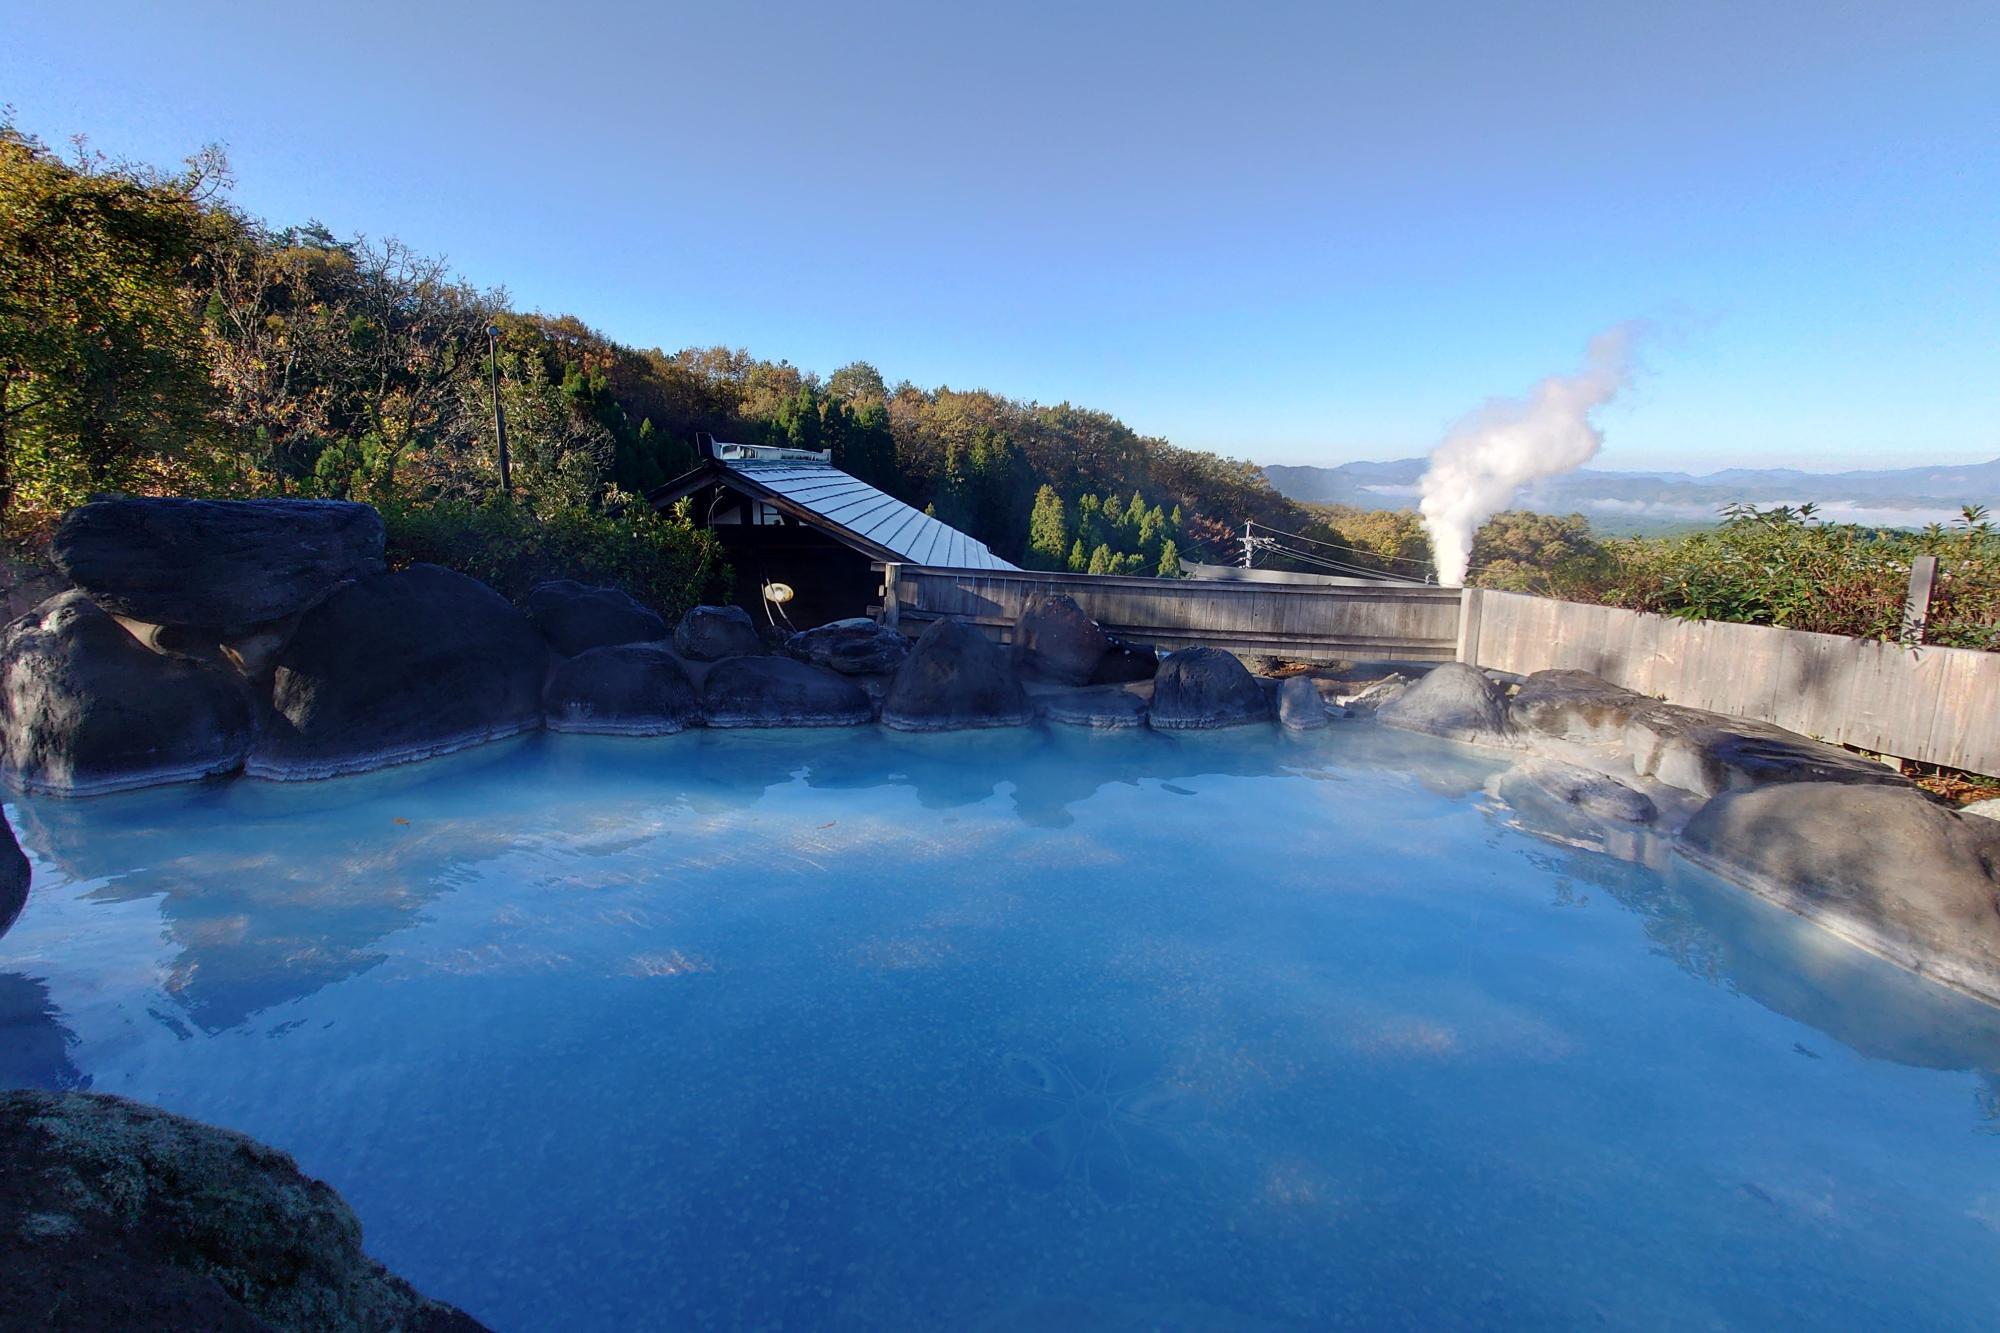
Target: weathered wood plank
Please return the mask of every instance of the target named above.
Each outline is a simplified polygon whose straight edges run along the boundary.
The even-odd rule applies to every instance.
[[[1683,620],[1488,590],[1480,596],[1478,664],[1521,674],[1558,667],[1588,670],[1622,686],[1688,705],[1759,718],[1803,733],[1891,756],[2000,776],[2000,654],[1897,644],[1749,625]]]
[[[903,565],[898,572],[898,617],[908,628],[945,615],[965,618],[1004,639],[1032,597],[1064,592],[1113,633],[1175,647],[1198,642],[1243,652],[1282,654],[1310,660],[1369,658],[1417,661],[1448,661],[1455,647],[1459,613],[1459,591],[1419,586],[1360,587],[1176,581],[1118,576],[1084,576],[1027,571],[965,571]]]

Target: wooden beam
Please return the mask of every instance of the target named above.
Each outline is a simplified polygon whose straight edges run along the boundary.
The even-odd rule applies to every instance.
[[[1920,555],[1912,559],[1911,569],[1903,620],[1903,639],[1908,644],[1921,645],[1924,641],[1931,601],[1937,573],[1937,557],[1929,555]]]
[[[1461,589],[1456,661],[1470,665],[1478,666],[1482,602],[1482,590],[1468,586]]]
[[[887,629],[899,630],[901,613],[899,581],[902,565],[898,562],[884,562],[882,566],[882,603],[879,623]]]

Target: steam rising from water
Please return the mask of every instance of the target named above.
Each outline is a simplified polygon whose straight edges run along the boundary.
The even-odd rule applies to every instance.
[[[1526,399],[1494,399],[1463,421],[1431,454],[1429,467],[1420,481],[1420,512],[1430,535],[1441,585],[1461,585],[1466,578],[1474,532],[1488,518],[1506,508],[1527,483],[1575,470],[1599,451],[1604,437],[1591,416],[1627,386],[1631,377],[1631,347],[1640,330],[1636,324],[1622,324],[1592,338],[1584,367],[1575,374],[1545,378]]]

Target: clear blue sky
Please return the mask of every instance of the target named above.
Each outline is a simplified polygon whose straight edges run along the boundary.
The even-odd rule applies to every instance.
[[[1574,364],[1593,331],[1636,316],[1659,324],[1645,383],[1608,417],[1607,466],[1887,465],[2000,457],[2000,2],[1232,4],[533,4],[14,3],[0,44],[0,99],[45,139],[85,132],[110,153],[170,163],[207,140],[229,146],[244,208],[278,223],[320,218],[340,233],[396,234],[531,308],[576,314],[623,341],[669,348],[722,341],[823,372],[866,358],[890,377],[1098,406],[1174,441],[1277,463],[1419,454],[1466,409]]]

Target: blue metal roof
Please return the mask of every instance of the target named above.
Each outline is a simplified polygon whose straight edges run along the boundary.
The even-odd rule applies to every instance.
[[[828,464],[789,460],[727,459],[721,465],[816,516],[914,564],[948,568],[1012,570],[1018,567],[994,555],[985,544]]]

